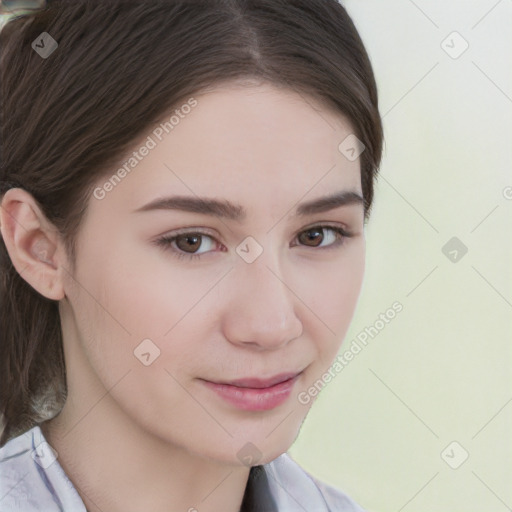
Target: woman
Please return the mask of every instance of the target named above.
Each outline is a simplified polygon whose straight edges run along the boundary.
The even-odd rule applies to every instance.
[[[364,225],[369,216],[383,140],[375,80],[367,53],[347,12],[336,0],[72,1],[53,0],[42,10],[10,20],[1,31],[2,117],[1,210],[1,409],[4,427],[0,441],[1,511],[222,511],[361,510],[344,492],[314,478],[287,455],[316,396],[314,384],[328,374],[356,308],[364,271]]]

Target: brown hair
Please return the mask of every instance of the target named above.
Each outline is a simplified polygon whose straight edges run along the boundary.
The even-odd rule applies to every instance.
[[[367,221],[373,198],[373,185],[380,163],[383,141],[382,124],[378,109],[377,88],[369,58],[352,20],[338,0],[132,0],[51,0],[43,9],[12,18],[0,32],[1,134],[0,199],[10,187],[21,187],[32,195],[49,221],[59,230],[73,265],[75,261],[75,240],[95,182],[108,174],[122,155],[167,112],[192,95],[220,83],[243,78],[262,80],[315,98],[349,119],[356,135],[367,147],[361,156],[361,180]],[[3,240],[0,244],[0,410],[4,424],[0,444],[59,413],[65,401],[67,390],[58,302],[41,296],[15,271]],[[42,58],[30,45],[45,31],[57,41],[59,47],[47,58]]]

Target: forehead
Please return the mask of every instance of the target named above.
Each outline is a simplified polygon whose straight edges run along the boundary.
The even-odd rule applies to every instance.
[[[338,145],[354,131],[345,117],[312,99],[291,89],[280,89],[268,84],[252,85],[227,84],[194,96],[188,101],[192,108],[176,108],[164,116],[162,122],[150,130],[132,148],[140,153],[137,158],[130,152],[119,162],[128,170],[122,180],[114,185],[105,198],[111,206],[134,209],[164,193],[195,195],[226,198],[247,205],[249,210],[266,200],[266,206],[288,200],[295,202],[307,193],[312,197],[344,189],[361,190],[359,159],[351,162],[340,153]],[[143,146],[151,147],[150,151],[139,151]],[[100,187],[109,176],[99,181]]]

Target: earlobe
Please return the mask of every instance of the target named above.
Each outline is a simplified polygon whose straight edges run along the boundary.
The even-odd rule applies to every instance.
[[[20,188],[14,188],[7,191],[3,196],[0,208],[0,231],[13,265],[24,280],[43,296],[53,300],[60,300],[65,296],[63,287],[61,271],[58,258],[58,250],[59,238],[56,230],[48,221],[30,193]]]

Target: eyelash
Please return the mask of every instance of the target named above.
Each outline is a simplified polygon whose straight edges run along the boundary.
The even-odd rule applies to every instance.
[[[195,235],[206,236],[215,240],[213,236],[201,230],[197,230],[193,231],[183,232],[171,236],[165,235],[155,240],[155,244],[167,250],[170,247],[173,256],[179,259],[185,258],[189,260],[198,259],[209,252],[199,254],[187,253],[178,249],[173,248],[171,244],[178,238],[185,235]],[[322,225],[317,225],[309,228],[298,233],[298,235],[315,230],[323,230],[328,229],[334,231],[338,236],[342,236],[337,241],[326,247],[311,247],[312,249],[323,250],[334,249],[341,246],[345,243],[345,238],[350,238],[354,236],[352,233],[338,226]],[[304,247],[308,247],[305,244]]]

